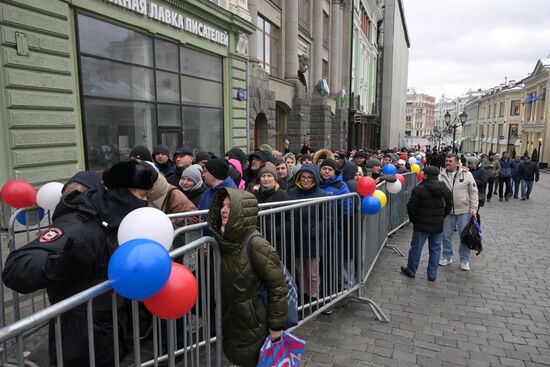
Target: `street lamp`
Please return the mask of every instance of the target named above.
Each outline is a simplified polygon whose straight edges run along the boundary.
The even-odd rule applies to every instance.
[[[457,124],[457,119],[456,115],[455,118],[452,124],[451,123],[451,116],[448,111],[447,111],[445,115],[444,116],[444,120],[446,124],[449,128],[453,130],[453,147],[452,149],[453,153],[456,153],[456,146],[455,148],[456,142],[455,143],[456,137],[456,130],[458,127],[462,127],[465,123],[467,118],[467,114],[463,111],[458,117],[459,117],[458,123]]]

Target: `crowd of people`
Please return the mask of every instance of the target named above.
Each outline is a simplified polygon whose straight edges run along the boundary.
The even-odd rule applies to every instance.
[[[276,202],[357,192],[357,182],[364,177],[372,177],[375,182],[395,182],[395,176],[382,173],[384,165],[395,165],[398,173],[409,172],[411,159],[421,152],[410,150],[369,151],[353,149],[349,151],[324,149],[312,151],[306,138],[299,155],[287,150],[280,152],[265,144],[248,154],[235,146],[220,158],[209,152],[196,152],[191,149],[179,148],[172,153],[166,145],[157,145],[151,153],[147,147],[137,146],[132,149],[128,160],[117,163],[103,173],[102,179],[93,171],[78,172],[64,187],[63,197],[53,214],[53,225],[38,238],[10,254],[4,268],[2,280],[9,287],[24,294],[46,287],[51,303],[58,302],[107,279],[107,261],[118,246],[116,235],[118,226],[126,214],[139,207],[151,206],[170,214],[209,209],[207,216],[172,220],[175,228],[205,220],[209,223],[207,233],[217,238],[222,255],[222,305],[225,353],[232,362],[242,366],[254,366],[263,340],[268,334],[275,340],[280,337],[286,316],[285,304],[284,275],[279,266],[279,255],[264,237],[249,237],[258,226],[258,203]],[[498,192],[500,201],[521,196],[521,200],[529,200],[534,181],[539,179],[538,165],[526,156],[511,159],[507,153],[460,157],[433,151],[426,154],[424,164],[424,181],[414,189],[407,208],[414,230],[407,266],[400,268],[405,275],[415,278],[424,242],[429,241],[428,280],[435,281],[439,267],[453,263],[453,235],[456,228],[460,232],[472,218],[480,219],[478,210]],[[86,327],[86,308],[83,304],[62,316],[63,359],[66,365],[86,366],[89,362]],[[96,366],[114,365],[113,345],[112,304],[110,297],[99,297],[93,308]],[[296,260],[296,274],[308,280],[300,291],[312,302],[319,297],[319,252],[324,250],[315,230],[295,231],[295,243],[317,242],[320,246],[303,249],[303,259]],[[294,216],[297,228],[320,224],[324,219],[321,210]],[[460,243],[459,252],[461,270],[469,270],[470,249]],[[256,289],[262,283],[268,288],[270,307],[262,306]],[[340,264],[345,284],[351,282],[353,264]],[[55,343],[53,323],[50,328],[50,349],[52,364],[55,364]],[[351,201],[340,201],[344,215],[351,215]],[[125,335],[124,317],[119,317],[119,335]],[[250,243],[253,251],[250,256],[244,250]],[[124,315],[123,302],[119,301],[120,313]],[[126,347],[121,344],[122,356]]]

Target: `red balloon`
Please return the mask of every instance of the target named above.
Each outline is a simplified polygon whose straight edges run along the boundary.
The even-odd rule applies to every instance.
[[[417,178],[419,183],[421,183],[423,181],[424,177],[424,173],[423,171],[419,171],[421,172],[417,173]]]
[[[32,206],[36,203],[36,196],[37,194],[35,188],[29,183],[23,180],[10,180],[3,185],[1,192],[1,197],[4,202],[8,205],[15,208],[22,208]]]
[[[406,154],[402,154],[398,157],[403,160],[407,160],[408,158],[408,156]]]
[[[376,189],[376,184],[374,180],[370,177],[364,177],[360,179],[359,180],[357,186],[358,191],[361,196],[368,196],[373,194]]]
[[[178,263],[173,262],[171,272],[167,282],[163,288],[156,294],[148,298],[143,301],[147,309],[156,316],[163,319],[176,319],[182,317],[190,311],[196,303],[198,292],[198,287],[197,282],[192,272],[182,265]]]
[[[395,175],[398,181],[399,180],[401,183],[403,188],[405,185],[405,180],[404,176],[400,174],[397,174]]]
[[[423,164],[426,164],[427,161],[426,158],[423,158],[422,161]]]

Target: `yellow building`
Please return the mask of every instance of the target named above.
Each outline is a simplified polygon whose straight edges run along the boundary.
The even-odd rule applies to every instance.
[[[536,148],[539,157],[539,161],[543,166],[547,166],[550,159],[550,145],[544,143],[550,141],[550,130],[548,127],[549,112],[546,97],[546,93],[550,85],[550,59],[540,59],[537,63],[532,74],[523,80],[524,87],[522,96],[521,127],[523,131],[521,142],[521,153],[527,152],[531,156]]]

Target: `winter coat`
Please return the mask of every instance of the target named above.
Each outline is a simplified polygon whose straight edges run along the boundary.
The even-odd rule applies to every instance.
[[[483,166],[487,173],[489,178],[494,177],[496,177],[498,174],[500,170],[500,163],[499,161],[494,159],[492,160],[488,158],[483,162]]]
[[[215,187],[211,187],[206,190],[202,195],[199,201],[198,209],[201,210],[209,209],[210,208],[215,195],[220,189],[225,188],[237,188],[237,187],[231,177],[227,177],[224,181]]]
[[[345,194],[350,193],[349,187],[347,185],[343,180],[343,174],[339,174],[328,180],[322,180],[320,185],[321,189],[325,190],[328,194],[333,196]],[[340,212],[340,206],[343,206],[343,210],[345,215],[351,215],[352,211],[352,203],[351,198],[347,198],[338,201],[338,215]]]
[[[479,205],[482,206],[485,201],[487,185],[488,183],[488,178],[489,178],[485,169],[481,166],[480,165],[477,169],[469,171],[472,173],[472,174],[475,180],[478,190],[478,195]]]
[[[451,193],[444,183],[434,178],[432,179],[427,179],[413,189],[407,207],[409,218],[413,225],[414,230],[426,233],[442,233],[444,218],[450,213],[452,206],[452,198]]]
[[[303,257],[316,257],[322,255],[324,246],[322,229],[326,228],[324,224],[327,219],[322,206],[316,210],[315,206],[309,206],[301,209],[294,214],[295,228],[303,228],[303,231],[295,230],[295,249],[297,256],[303,253]],[[320,178],[318,166],[311,164],[306,164],[301,167],[295,177],[294,186],[288,193],[293,200],[301,199],[320,198],[330,195],[320,188]],[[304,172],[310,172],[314,177],[315,185],[308,189],[303,189],[300,185],[300,175]],[[318,242],[319,252],[317,252],[317,244]]]
[[[221,253],[221,296],[223,343],[223,352],[231,362],[243,367],[256,367],[260,349],[270,330],[282,330],[286,324],[287,314],[287,289],[278,254],[265,238],[257,236],[250,240],[252,249],[250,258],[246,247],[249,235],[255,231],[258,218],[258,202],[251,193],[234,189],[223,188],[216,194],[209,212],[209,228],[218,242]],[[221,220],[220,210],[225,196],[230,196],[231,210],[224,234],[220,232]],[[261,281],[268,290],[269,311],[264,307],[258,292]]]
[[[451,174],[444,170],[443,169],[439,175],[439,180],[445,183],[453,195],[453,207],[451,213],[452,215],[468,213],[472,211],[477,211],[478,207],[478,192],[477,185],[473,176],[465,167],[458,167],[455,174]]]
[[[512,161],[512,176],[513,178],[517,178],[518,176],[518,171],[519,167],[523,162],[523,161],[519,159],[515,159],[513,160]]]
[[[518,174],[521,180],[523,180],[531,182],[534,180],[538,182],[539,180],[539,174],[538,163],[536,162],[531,161],[527,162],[523,162],[520,166],[518,170]]]
[[[500,165],[501,167],[499,172],[499,176],[504,178],[508,178],[512,176],[513,167],[514,165],[513,161],[509,158],[507,160],[503,159],[500,160]]]
[[[202,195],[207,189],[207,187],[203,185],[199,188],[194,190],[189,191],[185,191],[183,192],[192,203],[198,208],[199,206],[199,202]]]
[[[174,166],[174,172],[169,173],[166,177],[167,182],[180,190],[181,190],[180,183],[181,176],[184,170],[184,169],[179,168],[176,166]]]
[[[146,206],[147,202],[137,198],[126,189],[107,189],[102,188],[96,191],[73,192],[61,201],[54,212],[52,225],[49,230],[36,239],[9,254],[2,275],[2,280],[6,286],[20,293],[27,293],[46,288],[50,303],[54,304],[102,282],[108,279],[107,270],[109,260],[113,252],[118,248],[117,231],[121,221],[132,210]],[[61,318],[62,326],[61,331],[64,366],[89,366],[86,303],[64,313]],[[114,366],[114,355],[111,294],[107,293],[95,298],[93,304],[93,323],[96,366]],[[55,339],[52,319],[50,325],[49,344],[51,364],[56,364]],[[120,297],[119,302],[118,318],[119,322],[125,318]],[[119,341],[125,341],[124,329],[119,323]]]
[[[346,159],[342,159],[341,162],[343,162],[342,166],[340,169],[342,172],[342,176],[343,181],[347,183],[350,180],[354,179],[355,174],[357,171],[357,166],[353,163],[350,161]]]

